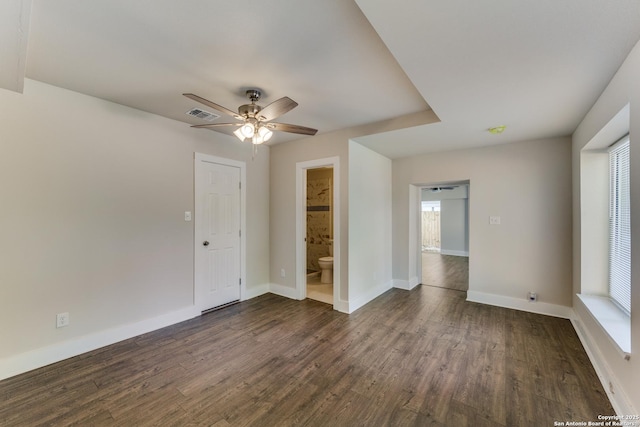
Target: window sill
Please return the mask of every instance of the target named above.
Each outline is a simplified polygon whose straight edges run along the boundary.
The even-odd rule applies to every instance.
[[[591,314],[606,332],[626,360],[630,359],[631,345],[631,328],[630,317],[619,308],[607,297],[591,295],[578,294],[578,296]]]

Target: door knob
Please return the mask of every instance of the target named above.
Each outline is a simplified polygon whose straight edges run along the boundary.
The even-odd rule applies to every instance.
[[[208,241],[204,241],[203,244],[203,246],[208,246],[209,244],[209,242]]]

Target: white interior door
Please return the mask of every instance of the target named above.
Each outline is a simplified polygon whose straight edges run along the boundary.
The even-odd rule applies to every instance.
[[[196,230],[195,279],[196,303],[203,311],[232,302],[240,300],[241,278],[241,190],[240,186],[241,172],[239,167],[201,160],[197,170],[197,178],[196,197],[200,199],[196,206]]]

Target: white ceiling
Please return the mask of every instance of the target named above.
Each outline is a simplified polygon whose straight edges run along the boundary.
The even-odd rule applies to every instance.
[[[402,157],[421,152],[445,150],[570,135],[599,96],[640,37],[640,0],[538,0],[534,1],[496,0],[471,1],[465,0],[396,0],[392,3],[381,0],[356,0],[369,20],[418,90],[429,103],[440,119],[440,123],[359,139],[366,145],[391,157]],[[501,125],[508,126],[502,135],[491,135],[486,129]]]
[[[358,138],[361,143],[392,158],[425,152],[570,135],[640,37],[640,0],[541,0],[533,1],[497,0],[326,0],[318,1],[284,0],[231,2],[220,0],[32,0],[26,71],[26,77],[193,124],[205,123],[186,116],[186,110],[201,106],[180,94],[190,91],[233,110],[245,102],[244,89],[256,87],[263,90],[262,106],[287,95],[300,105],[276,121],[318,128],[320,133],[386,120],[433,108],[442,122]],[[297,135],[278,133],[269,144],[298,139]],[[485,129],[505,123],[507,129],[501,136],[490,135]],[[28,0],[9,0],[20,4]]]
[[[182,96],[186,92],[194,93],[232,110],[249,102],[244,94],[246,88],[258,88],[263,90],[262,107],[284,95],[294,99],[300,105],[277,121],[316,128],[323,132],[355,126],[425,110],[429,107],[406,76],[353,1],[335,0],[310,1],[286,0],[232,2],[225,0],[91,0],[34,0],[27,68],[27,77],[197,125],[207,123],[185,115],[190,108],[203,106]],[[301,136],[278,133],[269,143],[276,143]],[[223,115],[217,122],[235,121]]]

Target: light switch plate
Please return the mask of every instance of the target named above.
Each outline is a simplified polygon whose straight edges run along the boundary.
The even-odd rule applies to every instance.
[[[489,220],[489,224],[492,225],[499,225],[501,224],[501,220],[500,216],[490,216]]]
[[[184,218],[185,221],[191,221],[192,217],[192,213],[189,211],[185,211]]]

